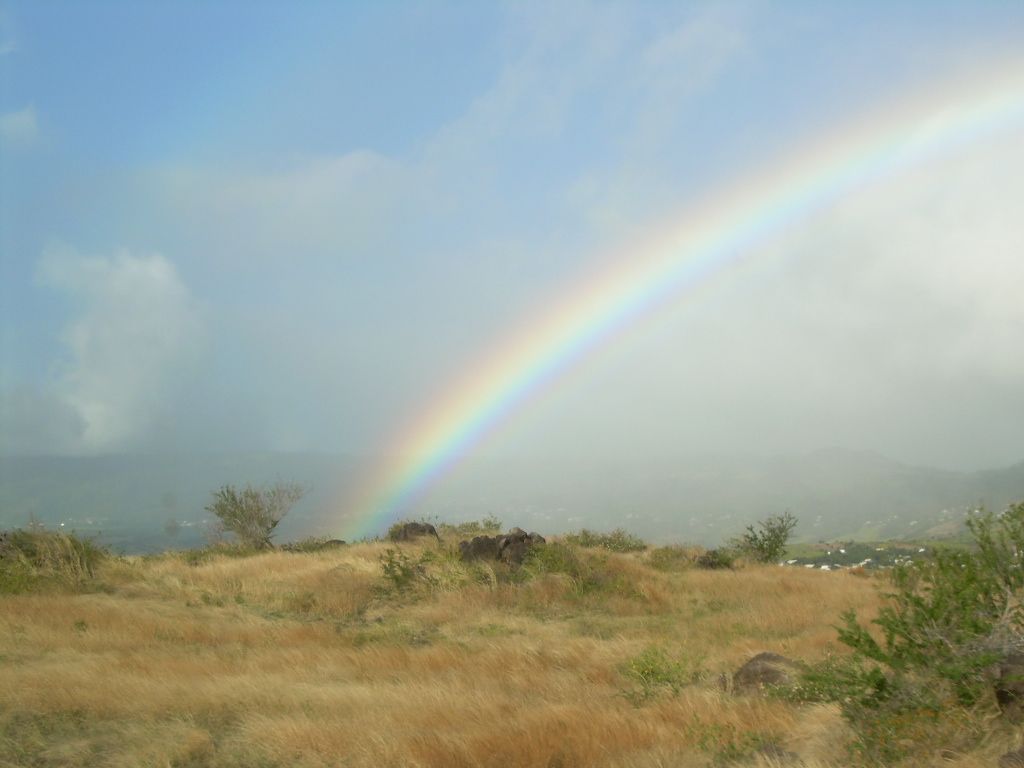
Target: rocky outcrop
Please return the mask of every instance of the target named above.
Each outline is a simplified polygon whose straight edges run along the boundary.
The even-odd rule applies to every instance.
[[[536,545],[545,543],[544,538],[536,533],[528,533],[517,527],[502,536],[498,537],[498,558],[502,561],[512,565],[521,565],[530,549]]]
[[[463,561],[482,560],[498,560],[498,537],[482,535],[474,537],[471,541],[464,540],[459,543],[460,554]]]
[[[421,522],[407,522],[394,527],[389,532],[389,538],[394,542],[411,541],[426,536],[432,536],[437,539],[440,539],[433,524]]]
[[[758,692],[767,686],[786,685],[792,684],[803,668],[802,664],[775,653],[764,652],[755,656],[744,664],[734,675],[732,681],[732,688],[733,692],[748,693]]]
[[[545,543],[545,539],[539,534],[534,532],[528,533],[517,527],[505,534],[493,537],[489,536],[478,536],[469,541],[463,541],[459,543],[461,558],[466,561],[475,560],[491,561],[496,560],[513,565],[521,565],[530,549],[537,545]]]

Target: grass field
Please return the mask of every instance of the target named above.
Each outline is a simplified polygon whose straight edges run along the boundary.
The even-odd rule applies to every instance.
[[[710,572],[692,567],[690,553],[681,549],[621,553],[556,545],[546,563],[520,569],[458,562],[447,542],[395,546],[369,542],[321,552],[203,553],[103,559],[90,577],[0,595],[0,766],[599,766],[642,767],[748,765],[849,766],[852,735],[834,705],[792,703],[778,697],[730,692],[727,682],[740,664],[763,650],[810,662],[842,651],[832,625],[846,608],[869,617],[878,609],[883,576],[752,565]],[[1017,742],[1013,731],[993,720],[991,735],[965,755],[937,741],[914,750],[906,765],[989,766]]]

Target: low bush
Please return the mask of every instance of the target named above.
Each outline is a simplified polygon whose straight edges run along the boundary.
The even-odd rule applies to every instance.
[[[253,547],[245,544],[233,542],[217,542],[205,547],[177,552],[173,554],[187,564],[193,566],[199,566],[213,561],[221,557],[238,558],[249,557],[265,553],[266,549]]]
[[[757,523],[757,528],[752,525],[747,526],[746,532],[733,542],[733,546],[745,556],[758,562],[768,563],[780,560],[785,553],[788,541],[799,520],[787,511],[780,515],[775,515]]]
[[[696,566],[703,569],[731,569],[735,563],[735,557],[734,553],[727,549],[721,548],[719,549],[709,549],[699,555],[694,562]]]
[[[0,534],[0,592],[23,592],[48,584],[58,584],[68,586],[80,586],[93,578],[97,567],[108,555],[107,551],[89,539],[80,537],[73,533],[46,530],[40,526],[35,526],[30,529],[17,529]]]
[[[652,645],[636,656],[623,663],[619,669],[620,673],[634,684],[621,692],[637,706],[660,693],[676,694],[685,686],[698,681],[705,676],[699,659],[683,659],[670,657],[664,649]]]
[[[648,561],[652,568],[662,571],[680,571],[688,569],[694,565],[699,553],[696,548],[677,545],[670,545],[656,548],[650,551]]]
[[[414,585],[418,580],[422,580],[426,575],[426,571],[422,561],[413,559],[404,550],[388,548],[379,557],[382,574],[396,591],[405,591]]]
[[[386,540],[393,542],[401,542],[427,536],[439,536],[438,527],[443,524],[430,522],[427,518],[412,519],[404,518],[392,523],[385,535]]]
[[[313,553],[337,547],[345,544],[345,542],[326,536],[309,536],[302,539],[280,545],[281,550],[294,553]]]
[[[827,660],[808,671],[798,690],[805,698],[837,702],[859,737],[857,747],[868,760],[894,761],[920,745],[940,743],[961,750],[981,738],[984,710],[993,708],[992,673],[994,663],[1024,646],[1024,611],[1021,604],[1024,580],[1021,558],[1024,551],[1024,503],[1018,503],[997,517],[987,513],[967,521],[974,547],[969,550],[938,549],[931,558],[895,567],[891,573],[892,591],[874,623],[881,630],[879,638],[862,625],[853,611],[843,614],[838,639],[853,651],[848,660]],[[952,716],[958,721],[958,728],[941,727]]]
[[[572,585],[572,596],[579,598],[597,594],[604,596],[616,595],[639,600],[639,595],[633,583],[622,572],[608,564],[609,555],[583,551],[565,542],[550,542],[542,546],[534,547],[530,549],[518,574],[520,581],[549,574],[556,574],[568,577]]]
[[[269,487],[259,488],[248,485],[238,490],[232,485],[225,485],[213,493],[213,501],[205,509],[217,517],[223,530],[231,533],[244,545],[258,549],[268,549],[274,547],[271,540],[279,523],[289,511],[304,495],[304,489],[297,484],[279,482]]]
[[[619,553],[642,551],[647,548],[647,544],[638,537],[621,528],[617,528],[610,532],[602,533],[583,529],[577,533],[571,533],[564,536],[564,541],[577,546],[591,548],[600,548]]]
[[[440,536],[445,539],[467,539],[481,535],[494,535],[501,532],[503,525],[502,521],[494,515],[488,515],[480,520],[475,520],[458,523],[438,523],[436,527]]]

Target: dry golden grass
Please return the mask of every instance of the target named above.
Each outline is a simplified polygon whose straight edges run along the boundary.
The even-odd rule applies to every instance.
[[[729,694],[717,682],[751,656],[766,649],[811,662],[836,649],[833,622],[849,607],[868,617],[879,607],[876,579],[798,569],[749,566],[737,571],[659,571],[648,566],[644,555],[591,554],[606,581],[590,592],[564,574],[543,574],[519,582],[491,568],[468,568],[441,554],[428,567],[429,581],[404,592],[390,591],[379,566],[384,544],[364,544],[310,555],[273,552],[242,558],[220,556],[193,566],[177,555],[109,560],[98,573],[104,591],[0,596],[0,766],[611,766],[626,768],[739,764],[780,765],[766,743],[799,754],[806,766],[845,766],[846,729],[835,708]],[[702,671],[676,694],[657,694],[638,704],[630,698],[622,664],[654,646]],[[1002,736],[977,753],[944,765],[990,765],[1009,744]]]

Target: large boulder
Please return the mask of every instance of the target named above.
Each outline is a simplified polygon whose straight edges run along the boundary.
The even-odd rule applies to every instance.
[[[462,540],[459,544],[461,558],[463,561],[480,560],[489,560],[493,561],[498,559],[498,537],[482,535],[474,537],[471,541]]]
[[[1006,656],[999,665],[995,686],[996,699],[1000,710],[1009,721],[1016,723],[1024,722],[1024,653],[1015,652]]]
[[[747,693],[758,692],[767,686],[786,685],[792,684],[803,668],[802,664],[775,653],[764,652],[755,656],[745,663],[734,675],[732,681],[732,689],[736,692]]]
[[[497,543],[498,549],[498,559],[511,565],[521,565],[530,549],[536,545],[545,543],[544,538],[536,533],[528,533],[517,527],[512,529],[505,535],[498,537]]]
[[[421,522],[407,522],[392,528],[389,532],[389,538],[393,541],[397,542],[404,541],[411,541],[426,536],[432,536],[437,539],[440,539],[433,524]]]
[[[459,545],[461,557],[464,561],[475,560],[498,560],[513,565],[521,565],[530,549],[537,545],[545,543],[545,539],[537,533],[528,533],[517,527],[512,529],[508,533],[494,537],[488,536],[478,536],[469,541],[463,540]]]

